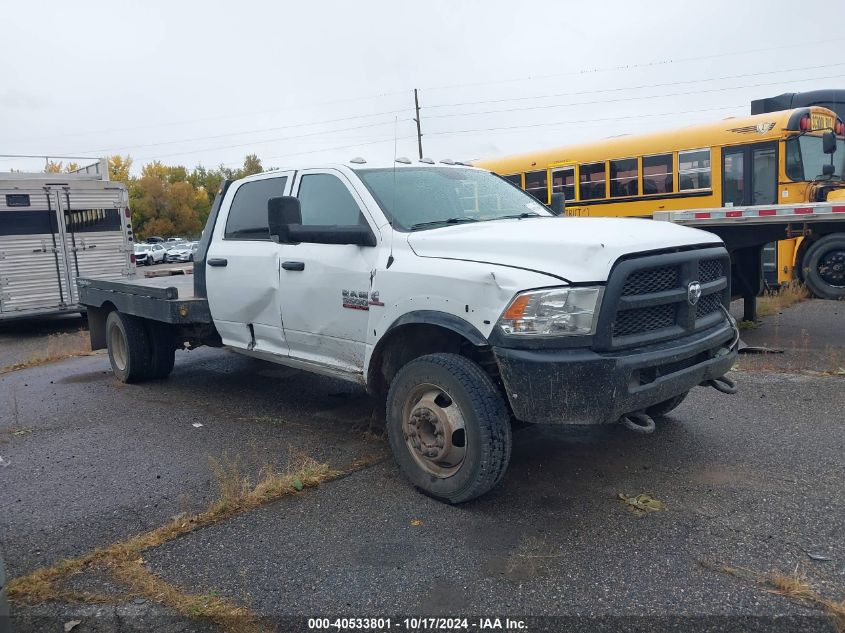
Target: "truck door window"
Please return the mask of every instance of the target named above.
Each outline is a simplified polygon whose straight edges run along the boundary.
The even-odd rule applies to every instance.
[[[358,204],[344,183],[337,177],[331,174],[306,174],[301,179],[298,196],[300,201],[303,225],[351,225],[366,224]]]
[[[241,185],[236,192],[229,212],[226,224],[224,238],[236,240],[270,240],[269,232],[267,204],[270,198],[283,196],[287,177],[278,177],[247,182]]]

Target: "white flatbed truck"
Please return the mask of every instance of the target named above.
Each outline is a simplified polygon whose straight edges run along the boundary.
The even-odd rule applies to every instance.
[[[501,480],[511,455],[511,422],[595,424],[621,422],[632,430],[647,432],[699,384],[730,394],[737,388],[726,376],[736,357],[738,330],[727,309],[730,296],[729,256],[720,239],[710,233],[650,220],[558,217],[523,191],[483,169],[425,161],[373,166],[356,159],[347,164],[299,166],[224,183],[214,203],[196,257],[194,278],[79,280],[81,302],[87,307],[93,349],[108,348],[114,374],[126,383],[165,377],[173,370],[175,349],[203,345],[222,346],[243,354],[357,383],[385,402],[386,429],[392,450],[402,473],[423,492],[450,503],[464,502],[485,493]]]

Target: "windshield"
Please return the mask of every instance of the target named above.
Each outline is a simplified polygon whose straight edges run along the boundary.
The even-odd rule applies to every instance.
[[[551,212],[533,198],[503,179],[483,170],[433,167],[361,169],[357,173],[395,227],[400,230],[421,230],[456,223],[494,220],[509,217],[552,216]]]
[[[809,181],[828,178],[823,176],[823,166],[831,163],[831,155],[822,153],[822,138],[818,136],[804,135],[797,138],[789,139],[786,143],[786,172],[788,177],[794,181]],[[837,138],[836,147],[836,152],[832,155],[835,171],[831,179],[836,180],[842,180],[845,163],[845,141]]]

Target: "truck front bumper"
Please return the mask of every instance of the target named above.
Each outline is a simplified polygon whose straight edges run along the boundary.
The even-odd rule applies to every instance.
[[[723,376],[733,365],[736,355],[736,332],[732,324],[725,322],[689,338],[637,349],[603,353],[581,348],[567,349],[520,349],[501,347],[493,348],[503,382],[515,417],[523,422],[563,424],[590,424],[614,422],[626,414],[641,410],[681,394],[706,381]]]

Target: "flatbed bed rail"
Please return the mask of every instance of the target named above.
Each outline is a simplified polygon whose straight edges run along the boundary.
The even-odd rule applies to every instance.
[[[652,215],[655,220],[685,225],[704,226],[711,226],[733,224],[770,224],[788,222],[806,222],[845,221],[845,203],[803,203],[794,205],[766,205],[742,207],[730,207],[676,211],[657,211]]]
[[[90,308],[100,308],[110,303],[122,313],[145,318],[160,322],[178,325],[201,324],[211,324],[212,320],[207,299],[194,297],[192,276],[170,276],[158,278],[125,278],[119,281],[110,281],[87,278],[78,279],[80,302]]]

